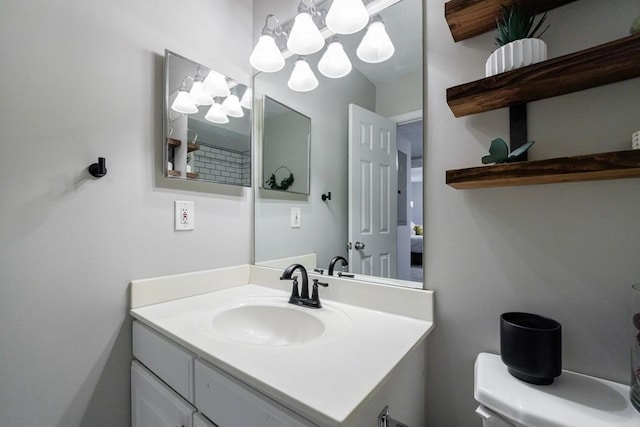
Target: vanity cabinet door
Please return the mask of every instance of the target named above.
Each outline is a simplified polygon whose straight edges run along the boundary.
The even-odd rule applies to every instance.
[[[134,357],[192,404],[193,402],[193,355],[180,346],[144,325],[138,321],[134,321],[132,326],[133,352]]]
[[[281,405],[243,384],[234,378],[215,368],[196,360],[195,365],[195,403],[199,411],[220,427],[256,426],[265,427],[301,427],[314,425]]]
[[[196,409],[188,403],[174,391],[162,382],[138,362],[133,361],[131,368],[131,383],[132,427],[192,427],[193,415]]]

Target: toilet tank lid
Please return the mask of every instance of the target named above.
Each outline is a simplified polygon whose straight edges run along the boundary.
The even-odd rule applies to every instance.
[[[478,402],[513,421],[526,426],[570,427],[579,426],[605,427],[624,426],[640,426],[640,414],[630,403],[628,386],[598,378],[563,370],[561,375],[550,385],[539,386],[526,383],[511,376],[499,356],[487,353],[479,353],[475,363],[475,373],[474,396]]]

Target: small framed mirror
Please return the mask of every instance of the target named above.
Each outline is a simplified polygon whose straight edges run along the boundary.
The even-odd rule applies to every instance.
[[[262,101],[263,108],[262,115],[263,120],[262,133],[262,162],[261,166],[262,173],[261,188],[308,195],[310,191],[310,155],[311,133],[311,119],[297,111],[265,95]]]
[[[170,51],[165,50],[164,147],[164,164],[165,176],[178,179],[192,180],[249,187],[251,186],[251,114],[253,94],[251,88],[209,68]]]

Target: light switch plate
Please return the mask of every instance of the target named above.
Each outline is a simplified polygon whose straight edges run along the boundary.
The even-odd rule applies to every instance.
[[[291,208],[291,219],[290,224],[291,228],[300,228],[301,226],[301,209],[299,208]]]
[[[195,209],[194,202],[190,201],[175,201],[175,231],[185,231],[194,230],[195,226]]]

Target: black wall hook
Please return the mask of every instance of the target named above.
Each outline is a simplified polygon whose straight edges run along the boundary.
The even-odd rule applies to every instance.
[[[106,165],[106,161],[104,157],[99,157],[98,159],[98,163],[94,163],[89,166],[88,169],[89,173],[93,176],[97,178],[99,178],[105,176],[107,172]]]
[[[331,192],[326,193],[328,194],[322,194],[322,196],[321,196],[323,201],[331,200]]]

